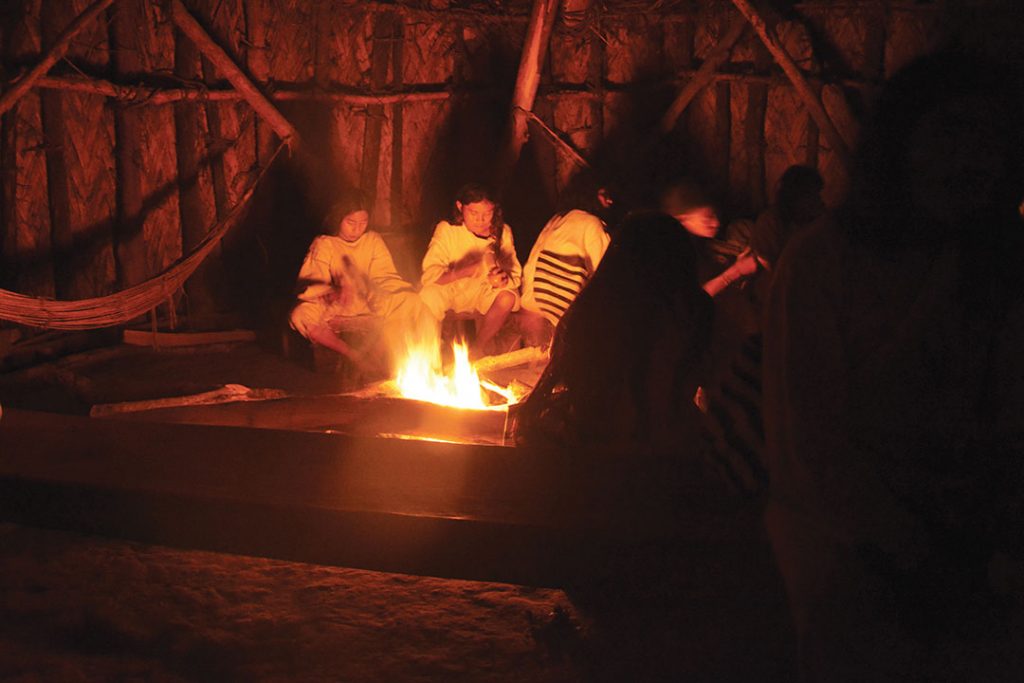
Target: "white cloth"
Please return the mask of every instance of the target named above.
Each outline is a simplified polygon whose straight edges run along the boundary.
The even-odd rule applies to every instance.
[[[412,286],[400,277],[395,267],[390,253],[382,237],[376,232],[368,231],[352,243],[337,236],[323,235],[314,240],[301,267],[298,280],[301,290],[298,296],[299,302],[291,316],[291,326],[308,339],[308,328],[334,318],[367,315],[389,317],[412,292]]]
[[[471,312],[486,313],[498,294],[507,290],[516,296],[516,309],[519,303],[518,291],[522,277],[522,269],[516,254],[511,227],[504,225],[500,248],[495,250],[495,237],[484,238],[478,237],[463,225],[455,225],[443,220],[436,227],[422,264],[422,285],[420,296],[435,318],[440,320],[448,309],[461,313]],[[437,283],[450,266],[473,260],[478,259],[476,274],[442,285]],[[488,273],[495,264],[508,275],[509,280],[506,286],[499,288],[492,287],[488,280]]]
[[[525,266],[523,276],[523,308],[542,315],[555,326],[597,268],[611,241],[604,224],[598,217],[581,210],[572,210],[553,217],[545,226],[538,237]]]

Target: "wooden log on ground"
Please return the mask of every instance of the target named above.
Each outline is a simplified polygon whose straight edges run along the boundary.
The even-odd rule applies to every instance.
[[[143,423],[5,410],[0,427],[0,520],[175,546],[396,572],[550,586],[564,585],[577,576],[603,570],[608,550],[626,544],[667,543],[702,557],[712,548],[756,546],[760,521],[752,506],[722,496],[698,473],[668,462],[573,454],[265,430]],[[690,481],[683,492],[665,484]]]
[[[167,0],[171,19],[186,36],[193,41],[202,53],[251,105],[258,114],[271,125],[280,138],[291,145],[298,145],[300,139],[297,130],[260,91],[250,79],[221,47],[216,43],[196,20],[180,0]]]
[[[90,410],[90,417],[104,417],[127,413],[131,413],[186,406],[202,406],[243,401],[253,401],[283,398],[288,393],[277,389],[253,389],[237,384],[229,384],[211,391],[185,396],[146,400],[94,405]]]
[[[178,347],[247,342],[255,341],[256,337],[255,331],[240,329],[215,332],[156,332],[156,343],[162,347]],[[151,346],[154,340],[153,332],[125,329],[122,335],[122,342],[129,345],[144,346]]]
[[[7,111],[26,93],[32,88],[36,81],[47,73],[67,52],[75,36],[93,21],[112,4],[115,0],[96,0],[88,8],[74,19],[56,38],[40,61],[0,96],[0,115]]]

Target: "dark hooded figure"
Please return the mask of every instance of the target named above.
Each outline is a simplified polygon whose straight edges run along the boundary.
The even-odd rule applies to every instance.
[[[624,220],[593,277],[568,309],[555,332],[551,362],[520,412],[520,440],[566,446],[589,446],[626,452],[670,453],[691,449],[698,431],[694,394],[700,383],[710,336],[713,309],[711,300],[698,283],[694,250],[687,233],[668,215],[651,212],[633,214]]]
[[[1020,101],[1006,70],[951,50],[922,58],[887,83],[860,149],[851,197],[835,221],[794,236],[778,264],[765,318],[764,406],[770,491],[767,525],[790,596],[804,681],[997,680],[1019,676],[1019,666],[1007,666],[1006,655],[1020,657],[1000,636],[1008,600],[992,577],[992,568],[1013,566],[1019,551],[1021,448],[1024,443],[1024,307],[1020,280],[1024,267],[1024,227],[1017,212],[1023,190]]]

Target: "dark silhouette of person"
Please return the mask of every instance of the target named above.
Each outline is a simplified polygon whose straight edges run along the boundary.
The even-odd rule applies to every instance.
[[[596,272],[567,311],[556,329],[551,360],[538,384],[519,412],[519,438],[523,441],[569,446],[592,446],[626,452],[673,453],[691,448],[699,430],[694,396],[700,381],[710,337],[713,314],[713,304],[698,282],[695,253],[689,237],[670,216],[653,212],[633,213],[622,222]]]
[[[1023,190],[1020,100],[1005,70],[964,52],[948,50],[915,61],[885,85],[859,151],[850,197],[834,221],[794,235],[777,265],[764,324],[764,410],[770,491],[766,522],[785,583],[798,636],[801,673],[806,681],[971,680],[1016,679],[1021,669],[1006,662],[1022,655],[1002,632],[1008,599],[989,578],[997,562],[1019,556],[1021,449],[1024,433],[1024,298],[1019,280],[1024,269],[1024,231],[1016,214]]]

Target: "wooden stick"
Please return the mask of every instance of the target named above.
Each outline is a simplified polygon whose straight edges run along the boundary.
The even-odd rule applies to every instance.
[[[197,394],[157,399],[93,405],[90,410],[90,417],[100,417],[133,412],[145,411],[184,406],[212,405],[230,402],[271,400],[287,397],[289,393],[276,389],[252,389],[243,385],[227,384],[217,389]]]
[[[50,49],[39,63],[21,78],[0,97],[0,115],[7,111],[26,93],[33,87],[34,83],[42,77],[66,54],[74,37],[86,26],[115,1],[113,0],[96,0],[64,29]]]
[[[498,171],[498,177],[503,181],[514,167],[519,158],[522,148],[528,137],[528,119],[525,113],[532,112],[540,80],[540,72],[544,62],[558,5],[557,0],[534,0],[512,99],[511,119],[509,136]]]
[[[759,13],[748,0],[731,0],[736,7],[750,22],[758,36],[782,68],[818,126],[825,135],[836,154],[849,170],[851,162],[851,156],[848,146],[836,128],[821,102],[811,89],[807,80],[792,59],[770,32],[766,23]]]
[[[679,93],[662,118],[659,126],[662,133],[668,133],[674,128],[679,118],[697,94],[706,86],[715,79],[717,69],[728,59],[733,48],[747,28],[747,21],[742,15],[733,20],[724,36],[701,66],[693,75]]]
[[[298,132],[294,127],[264,95],[232,59],[213,39],[196,20],[180,0],[166,0],[169,7],[171,20],[186,36],[192,40],[203,54],[228,80],[261,117],[266,120],[282,140],[290,145],[297,145],[300,140]]]
[[[588,169],[592,168],[591,164],[575,150],[575,148],[567,142],[554,130],[550,127],[541,119],[532,112],[527,112],[528,117],[536,123],[549,137],[556,145],[556,148],[560,149],[571,159],[576,163],[583,168]]]

